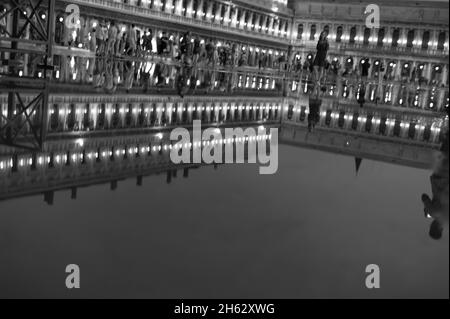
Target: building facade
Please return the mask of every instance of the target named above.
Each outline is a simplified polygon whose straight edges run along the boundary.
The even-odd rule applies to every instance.
[[[142,158],[169,149],[171,145],[152,136],[166,135],[170,129],[180,126],[190,127],[193,120],[200,120],[206,125],[221,128],[228,126],[275,126],[281,129],[282,142],[304,144],[308,140],[318,148],[423,167],[430,162],[429,152],[439,147],[448,129],[449,77],[449,31],[448,2],[379,1],[380,25],[376,29],[367,23],[368,5],[359,1],[297,1],[275,0],[242,1],[172,0],[65,0],[53,2],[54,14],[48,14],[49,0],[38,8],[15,8],[12,0],[0,5],[0,88],[0,127],[4,132],[15,122],[26,139],[38,125],[45,130],[46,142],[40,150],[26,150],[6,145],[0,147],[0,198],[73,187],[90,183],[115,181],[126,176],[143,176],[152,167],[164,171],[177,170],[166,160],[149,163]],[[24,105],[33,106],[36,97],[23,91],[21,97],[11,100],[11,83],[35,83],[40,79],[50,79],[44,108],[25,111]],[[313,64],[318,40],[323,31],[327,32],[329,47],[326,64],[319,86]],[[44,25],[51,26],[52,68],[45,69],[46,61],[37,51],[43,45]],[[112,172],[119,172],[117,160],[138,158],[140,170],[130,164],[121,174],[105,179]],[[20,30],[24,42],[14,48],[10,39]],[[79,11],[67,10],[73,4]],[[310,107],[319,100],[318,109]],[[311,132],[311,121],[316,130]]]

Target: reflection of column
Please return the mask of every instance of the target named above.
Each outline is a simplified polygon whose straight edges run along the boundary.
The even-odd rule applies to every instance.
[[[445,65],[443,68],[442,73],[442,84],[446,86],[448,85],[448,77],[449,65]]]
[[[261,25],[261,29],[259,30],[263,33],[267,32],[265,30],[267,23],[268,16],[267,15],[263,15]]]
[[[231,27],[236,28],[236,27],[238,23],[237,19],[238,17],[238,12],[239,8],[235,7],[233,11],[233,13],[231,19]]]
[[[230,24],[231,19],[230,14],[231,16],[231,7],[230,5],[226,5],[225,13],[224,17],[223,24],[227,26]]]
[[[161,125],[162,123],[162,117],[164,106],[165,105],[161,102],[158,102],[156,105],[156,123],[157,125]]]
[[[397,105],[398,103],[398,98],[401,88],[401,86],[396,84],[395,83],[392,87],[392,97],[391,104],[393,105]]]
[[[363,37],[363,29],[360,25],[356,26],[356,31],[357,29],[355,41],[358,45],[359,44],[363,42],[364,35]]]
[[[442,89],[438,89],[436,93],[436,109],[439,111],[441,111],[445,105],[445,91]]]
[[[239,28],[242,29],[244,28],[245,21],[246,11],[243,9],[238,9],[241,10],[241,17],[239,23]]]
[[[350,26],[346,24],[343,26],[343,30],[342,41],[344,43],[349,43],[350,33]]]
[[[196,17],[197,19],[201,19],[203,16],[203,11],[204,1],[206,0],[199,0],[198,3],[198,4],[197,8],[193,8],[196,10]]]
[[[392,46],[393,38],[393,30],[395,30],[391,27],[388,27],[386,33],[385,37],[386,41],[386,46],[384,47],[390,47]]]
[[[176,0],[175,5],[175,11],[174,11],[176,15],[182,15],[182,0]]]
[[[417,48],[421,48],[422,43],[422,39],[424,30],[420,29],[418,29],[417,31],[416,29],[415,36],[415,43],[414,47]]]
[[[213,1],[208,1],[208,3],[206,15],[206,21],[210,22],[212,21],[213,11],[212,13],[213,7]]]
[[[371,34],[369,40],[369,44],[372,45],[377,42],[377,30],[379,29],[372,28],[371,30]]]
[[[285,33],[286,21],[284,20],[282,20],[280,24],[281,37],[285,37]]]
[[[431,43],[430,48],[434,50],[437,49],[438,32],[437,30],[433,30],[431,33],[430,41]]]
[[[162,5],[161,0],[154,0],[154,4],[153,9],[160,11],[162,9]]]
[[[292,26],[294,25],[289,21],[286,22],[287,29],[286,34],[286,38],[291,39],[291,35],[293,34]]]
[[[258,29],[260,17],[260,15],[255,13],[252,19],[252,24],[250,26],[252,31],[257,31]]]
[[[394,80],[399,79],[397,78],[401,78],[401,73],[404,61],[400,60],[399,60],[395,62],[396,64],[394,71]]]
[[[247,30],[251,30],[253,21],[254,13],[252,12],[250,12],[248,19],[246,22],[247,24]]]
[[[191,18],[193,17],[193,10],[194,12],[193,4],[193,0],[188,0],[186,11],[186,17]]]
[[[431,80],[431,78],[433,65],[431,63],[427,63],[426,65],[426,69],[424,73],[426,75],[424,75],[428,82],[429,81]]]
[[[271,16],[269,20],[269,23],[267,33],[270,35],[274,34],[273,33],[274,22],[274,18]]]
[[[221,15],[223,4],[219,3],[217,6],[217,9],[216,9],[214,22],[216,23],[220,23],[222,18]]]
[[[165,11],[167,13],[172,13],[173,1],[174,0],[166,0]]]
[[[406,35],[407,33],[405,28],[401,28],[400,30],[399,43],[399,47],[406,47],[407,43],[407,35]]]
[[[273,26],[273,34],[274,36],[278,36],[279,32],[279,19],[276,19]]]

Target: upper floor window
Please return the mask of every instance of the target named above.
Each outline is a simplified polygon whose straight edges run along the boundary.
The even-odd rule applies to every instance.
[[[240,23],[242,16],[242,11],[243,13],[242,9],[235,9],[238,10],[237,13],[237,18],[236,20],[238,25]],[[204,3],[207,7],[207,1],[206,1]]]
[[[182,5],[182,15],[186,16],[187,12],[188,2],[187,0],[183,0]]]
[[[221,9],[220,16],[220,21],[223,23],[227,22],[225,20],[225,18],[227,8],[227,6],[223,5]]]
[[[400,29],[396,28],[398,29],[394,29],[392,37],[392,47],[398,47],[399,42],[400,38]]]
[[[311,26],[310,39],[308,40],[313,40],[311,41],[315,40],[315,36],[317,31],[317,28],[315,24],[314,24],[312,25]]]
[[[298,26],[297,37],[298,40],[302,40],[304,29],[303,24],[299,24]]]
[[[208,4],[205,0],[203,3],[202,12],[202,16],[200,16],[200,18],[204,18],[206,16],[208,8]]]
[[[422,38],[422,49],[428,49],[429,45],[430,37],[430,31],[424,31]]]
[[[355,26],[351,28],[350,32],[349,43],[354,44],[356,40],[357,30]]]
[[[364,33],[363,44],[365,45],[369,45],[369,43],[371,35],[371,29],[369,28],[365,28]]]
[[[338,42],[338,43],[342,41],[343,32],[343,28],[342,26],[338,26],[336,34],[336,42]]]
[[[386,29],[383,28],[379,29],[378,34],[378,39],[377,44],[380,48],[381,45],[382,47],[384,42],[385,36],[385,30]]]
[[[248,22],[249,24],[250,12],[246,11],[244,17],[244,26],[247,26]]]
[[[409,30],[407,36],[407,45],[406,43],[407,48],[411,48],[413,47],[413,43],[415,38],[415,30]]]
[[[442,32],[440,32],[438,38],[438,42],[437,49],[440,50],[444,50],[445,43],[446,39],[446,32],[444,31]]]

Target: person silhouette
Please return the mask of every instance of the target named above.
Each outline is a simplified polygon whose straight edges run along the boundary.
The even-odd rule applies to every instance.
[[[328,35],[328,31],[322,31],[320,35],[319,40],[317,44],[317,53],[314,60],[313,64],[316,76],[316,81],[318,86],[319,86],[323,76],[325,66],[326,66],[327,55],[329,48],[329,44],[327,39]]]

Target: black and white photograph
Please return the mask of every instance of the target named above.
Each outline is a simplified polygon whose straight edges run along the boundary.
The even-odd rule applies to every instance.
[[[326,299],[449,299],[449,0],[0,0],[0,299],[136,299],[163,302],[153,304],[155,318],[291,318],[282,302]]]

